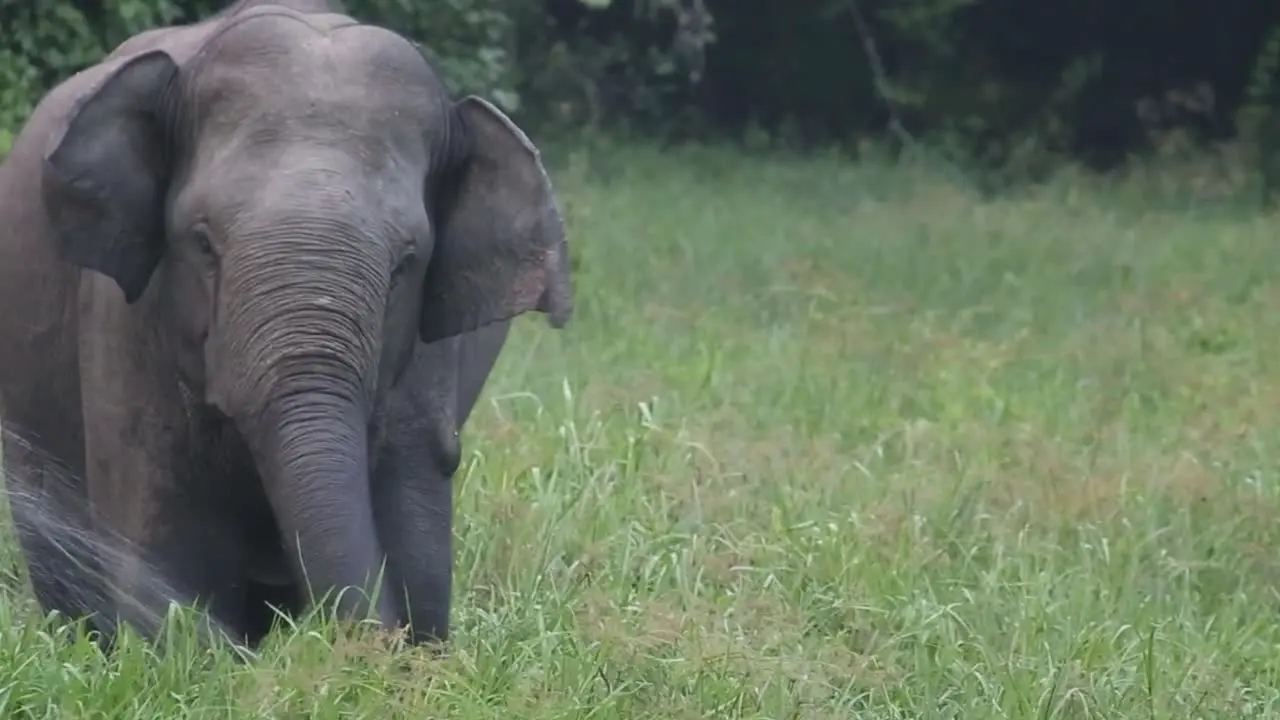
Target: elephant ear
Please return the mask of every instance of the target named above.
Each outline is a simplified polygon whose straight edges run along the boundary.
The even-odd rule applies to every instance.
[[[64,261],[108,275],[120,286],[128,303],[136,301],[144,291],[163,251],[164,204],[169,172],[168,131],[163,101],[178,75],[178,66],[166,52],[153,50],[124,61],[75,103],[53,135],[43,163],[42,190],[44,203]]]
[[[554,190],[534,144],[506,115],[485,100],[471,95],[457,103],[451,112],[465,131],[465,153],[442,198],[436,243],[426,272],[420,328],[420,338],[427,343],[464,333],[534,310],[547,314],[552,327],[562,328],[572,314],[572,294],[565,229]]]

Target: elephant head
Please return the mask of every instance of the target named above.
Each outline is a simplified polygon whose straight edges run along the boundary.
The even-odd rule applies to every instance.
[[[418,48],[397,34],[336,15],[308,15],[263,6],[231,17],[197,48],[153,50],[118,59],[53,134],[44,162],[42,192],[64,259],[112,278],[134,312],[146,312],[186,392],[233,421],[251,450],[288,550],[315,591],[365,585],[383,557],[369,502],[369,428],[381,399],[404,372],[416,342],[429,343],[537,310],[559,328],[571,314],[566,241],[555,194],[534,145],[501,111],[475,96],[455,102]],[[388,622],[397,611],[382,601],[376,611]],[[357,612],[363,600],[342,601]]]

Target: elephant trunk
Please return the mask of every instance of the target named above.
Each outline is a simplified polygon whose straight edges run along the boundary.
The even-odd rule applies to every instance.
[[[233,418],[253,453],[298,582],[309,588],[312,600],[336,601],[340,616],[366,618],[372,603],[375,617],[391,627],[402,623],[386,578],[385,557],[374,522],[370,485],[369,426],[388,271],[386,259],[374,256],[379,245],[349,221],[299,221],[297,213],[271,222],[235,255],[224,258],[224,274],[215,333],[209,343],[209,401]]]
[[[310,589],[313,602],[332,592],[340,616],[359,619],[368,616],[372,604],[374,617],[390,627],[401,623],[383,568],[384,554],[377,537],[370,498],[368,446],[365,414],[357,401],[331,391],[299,391],[271,401],[262,421],[255,453],[287,552],[300,584]]]

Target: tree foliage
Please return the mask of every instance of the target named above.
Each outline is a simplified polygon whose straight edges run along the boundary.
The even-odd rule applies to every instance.
[[[1017,164],[1028,156],[1075,156],[1106,167],[1145,147],[1175,127],[1207,141],[1266,128],[1280,64],[1280,5],[1269,3],[1204,4],[1180,0],[1049,0],[1040,4],[1005,0],[579,0],[342,0],[348,14],[395,29],[423,43],[455,89],[484,94],[527,121],[567,126],[612,125],[648,133],[697,137],[760,138],[795,145],[856,141],[890,132],[894,142],[937,141],[995,165]],[[0,146],[48,86],[93,61],[131,33],[159,24],[196,20],[224,6],[224,0],[0,0]]]

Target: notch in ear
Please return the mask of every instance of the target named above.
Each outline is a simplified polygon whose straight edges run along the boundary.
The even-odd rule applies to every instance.
[[[462,158],[441,194],[436,241],[425,277],[419,336],[426,343],[460,334],[531,311],[546,313],[553,328],[562,328],[572,315],[572,291],[566,235],[554,190],[534,144],[505,114],[488,102],[474,95],[459,101],[452,110],[464,144]]]
[[[162,253],[165,222],[164,204],[170,172],[169,128],[165,102],[177,79],[178,67],[170,55],[162,51],[148,51],[119,63],[92,89],[77,100],[53,134],[43,162],[42,190],[45,207],[64,261],[110,276],[120,287],[129,303],[136,301],[144,291]]]

